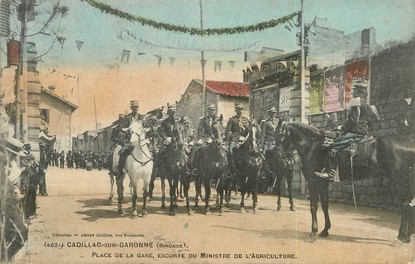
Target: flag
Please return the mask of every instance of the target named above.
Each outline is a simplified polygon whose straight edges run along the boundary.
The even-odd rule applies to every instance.
[[[123,49],[122,54],[121,62],[124,62],[124,57],[126,62],[128,65],[129,61],[130,51],[128,50],[124,50]]]
[[[222,61],[218,61],[216,59],[214,66],[215,73],[217,70],[217,68],[220,72],[221,70]]]
[[[188,63],[188,67],[190,67],[191,61],[188,59],[183,59],[186,60]]]
[[[208,60],[200,60],[202,67],[204,67],[206,65],[207,61]]]
[[[138,56],[140,56],[145,54],[147,53],[138,52]]]
[[[80,51],[81,48],[84,42],[82,41],[76,40],[76,43],[78,51]]]
[[[56,37],[61,46],[62,50],[63,48],[64,43],[66,39],[66,38],[59,36]]]
[[[162,56],[160,55],[155,55],[153,56],[157,57],[158,62],[158,66],[160,67],[162,59]]]
[[[174,62],[176,59],[175,57],[170,57],[170,65],[172,66]]]
[[[230,64],[233,69],[235,65],[235,61],[229,61]]]

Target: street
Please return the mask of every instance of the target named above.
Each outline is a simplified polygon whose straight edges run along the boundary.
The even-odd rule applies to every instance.
[[[28,255],[17,258],[16,263],[127,263],[216,263],[220,262],[235,263],[409,263],[415,259],[414,242],[398,247],[391,247],[396,237],[400,219],[398,213],[384,209],[360,207],[356,209],[352,206],[340,204],[331,204],[330,209],[332,227],[328,238],[319,238],[313,243],[306,242],[311,226],[311,218],[307,200],[294,200],[298,210],[290,212],[287,198],[283,198],[283,208],[279,213],[276,209],[276,196],[259,195],[259,214],[252,214],[251,198],[246,201],[247,213],[243,214],[239,212],[239,195],[233,197],[230,206],[221,217],[216,209],[212,209],[212,216],[204,216],[202,206],[195,210],[195,214],[191,216],[186,215],[183,201],[179,202],[179,213],[171,217],[166,210],[160,209],[160,181],[156,180],[155,199],[148,204],[148,217],[132,219],[128,179],[125,180],[125,215],[120,217],[117,213],[116,199],[110,206],[107,198],[110,186],[107,171],[94,171],[61,169],[50,167],[47,173],[48,196],[38,196],[38,207],[37,215],[29,226]],[[323,215],[320,209],[319,216],[320,231],[324,222]],[[142,199],[138,199],[140,209]]]

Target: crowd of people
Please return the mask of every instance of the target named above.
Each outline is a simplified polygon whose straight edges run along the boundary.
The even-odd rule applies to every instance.
[[[85,169],[90,170],[95,169],[99,170],[104,169],[108,169],[110,163],[109,158],[110,152],[80,151],[73,151],[69,150],[66,154],[64,151],[59,152],[55,149],[54,149],[47,152],[46,157],[47,163],[48,165],[60,168],[77,169]]]

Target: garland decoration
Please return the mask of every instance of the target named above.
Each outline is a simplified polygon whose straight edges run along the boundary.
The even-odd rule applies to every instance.
[[[269,20],[269,21],[247,26],[241,26],[230,28],[203,29],[191,27],[181,26],[160,22],[150,19],[138,16],[133,15],[129,13],[125,12],[106,4],[101,3],[95,0],[83,0],[92,6],[101,10],[101,12],[112,15],[127,20],[131,22],[136,22],[159,29],[163,29],[168,31],[172,31],[184,33],[190,33],[190,35],[198,35],[202,36],[207,35],[211,35],[236,34],[248,32],[261,31],[282,24],[289,22],[294,17],[299,15],[299,12],[294,12],[281,18]]]

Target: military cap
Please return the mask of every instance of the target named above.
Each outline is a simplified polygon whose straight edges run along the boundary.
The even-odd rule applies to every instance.
[[[215,104],[211,104],[207,105],[206,109],[216,109],[216,108]]]
[[[267,110],[269,114],[270,113],[277,113],[277,110],[275,106],[271,107]]]
[[[133,100],[131,101],[130,102],[130,107],[137,106],[138,108],[139,105],[138,100]]]
[[[235,109],[244,109],[244,106],[241,104],[235,104]]]

